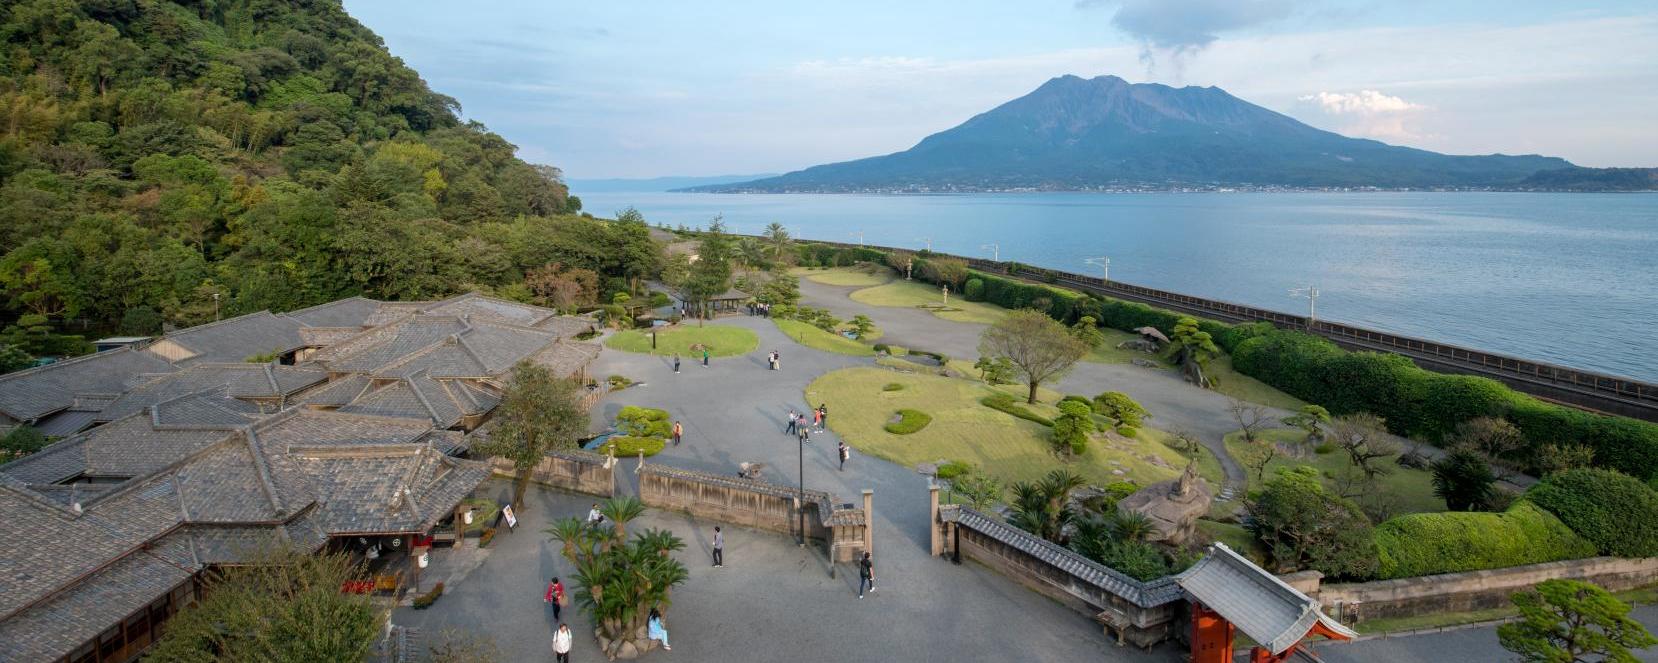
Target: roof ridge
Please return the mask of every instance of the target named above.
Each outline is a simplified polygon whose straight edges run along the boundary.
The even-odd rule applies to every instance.
[[[265,458],[262,444],[250,426],[247,430],[242,431],[246,441],[246,446],[252,457],[252,462],[275,515],[280,518],[285,515],[286,509],[274,486],[274,482],[270,475],[267,458]]]
[[[295,314],[299,314],[334,306],[340,305],[344,303],[359,300],[372,302],[378,304],[390,303],[389,302],[380,300],[375,300],[359,295],[352,296],[343,298],[274,314],[283,317],[291,317]]]
[[[278,317],[267,309],[263,309],[258,311],[248,313],[230,318],[227,318],[211,322],[175,330],[161,335],[160,338],[172,338],[178,335],[186,334],[205,329],[223,326],[229,323],[238,321],[263,314]]]
[[[423,369],[408,378],[400,379],[416,397],[416,398],[428,412],[429,416],[434,422],[438,422],[438,415],[434,406],[430,401],[413,382],[413,378],[427,375],[427,369]],[[429,376],[424,379],[432,380]]]
[[[0,375],[0,382],[10,381],[15,378],[41,373],[46,369],[75,364],[96,358],[115,356],[120,353],[130,353],[143,352],[139,350],[135,350],[129,346],[125,346],[112,350],[91,353],[57,360],[50,363],[32,367]]]

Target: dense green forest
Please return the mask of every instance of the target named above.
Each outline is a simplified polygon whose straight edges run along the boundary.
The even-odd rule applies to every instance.
[[[335,0],[24,0],[0,3],[0,287],[3,293],[0,363],[19,362],[18,347],[33,355],[70,354],[85,347],[65,334],[146,333],[209,321],[217,314],[292,309],[355,294],[387,299],[429,298],[476,288],[527,298],[524,275],[533,268],[591,270],[607,293],[659,269],[660,255],[641,221],[604,222],[581,216],[555,168],[524,163],[505,139],[461,118],[457,101],[434,92]]]

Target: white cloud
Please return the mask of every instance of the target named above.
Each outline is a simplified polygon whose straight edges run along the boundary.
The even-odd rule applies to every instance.
[[[1415,111],[1425,109],[1420,105],[1409,102],[1399,97],[1387,95],[1375,90],[1364,90],[1354,93],[1339,93],[1322,91],[1315,94],[1302,96],[1298,100],[1314,102],[1325,112],[1331,114],[1352,114],[1369,115]]]

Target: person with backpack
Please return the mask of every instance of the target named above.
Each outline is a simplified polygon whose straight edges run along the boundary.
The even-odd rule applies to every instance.
[[[568,625],[561,623],[555,633],[553,641],[553,649],[556,659],[556,663],[569,663],[569,654],[572,648],[573,640],[572,633]]]
[[[561,610],[563,606],[567,604],[567,599],[563,585],[557,577],[553,577],[548,586],[544,599],[545,602],[551,604],[555,621],[561,621]]]
[[[858,593],[859,600],[863,598],[866,585],[871,593],[875,592],[873,567],[871,554],[866,551],[858,562],[860,582]]]

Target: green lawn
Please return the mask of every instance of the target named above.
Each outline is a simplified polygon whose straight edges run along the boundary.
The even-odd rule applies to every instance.
[[[887,284],[855,291],[850,294],[851,299],[868,305],[890,307],[937,307],[941,305],[942,291],[930,285],[912,281],[896,280]],[[949,321],[988,324],[993,324],[1006,315],[1007,310],[993,305],[980,302],[969,302],[959,297],[957,293],[951,293],[947,310],[932,310],[935,316]]]
[[[1156,355],[1138,351],[1119,349],[1115,346],[1122,342],[1139,338],[1137,334],[1122,331],[1111,328],[1101,327],[1100,329],[1106,340],[1099,347],[1095,348],[1085,355],[1084,360],[1099,363],[1129,363],[1136,359],[1146,359],[1162,364],[1166,363]]]
[[[797,268],[790,270],[791,274],[819,283],[837,286],[876,286],[884,284],[893,279],[893,273],[889,268],[877,265],[841,267],[826,269]]]
[[[1376,492],[1391,495],[1398,500],[1396,514],[1445,511],[1445,502],[1433,494],[1431,471],[1403,468],[1395,463],[1396,456],[1376,461],[1382,466],[1389,468],[1391,472],[1378,478]],[[1286,458],[1281,455],[1267,464],[1266,477],[1270,480],[1278,468],[1301,465],[1310,465],[1317,468],[1324,477],[1326,486],[1336,488],[1334,477],[1353,465],[1344,451],[1338,449],[1326,454],[1311,453],[1307,458]],[[1297,442],[1304,437],[1303,431],[1291,429],[1271,429],[1258,433],[1259,437],[1283,443]],[[1229,453],[1241,463],[1248,456],[1241,432],[1227,434],[1225,441]],[[1255,472],[1246,467],[1251,489],[1259,487]]]
[[[1241,525],[1229,523],[1223,523],[1211,520],[1197,520],[1197,527],[1216,541],[1224,543],[1235,551],[1254,560],[1261,560],[1265,558],[1265,552],[1260,546],[1254,535]]]
[[[808,402],[829,404],[831,428],[857,450],[909,467],[925,462],[956,460],[972,463],[1005,482],[1035,480],[1064,463],[1052,453],[1048,440],[1050,429],[980,405],[978,400],[993,390],[972,380],[860,367],[844,369],[821,376],[806,389]],[[1088,452],[1068,464],[1095,485],[1131,480],[1144,484],[1176,477],[1187,463],[1185,458],[1143,431],[1140,439],[1100,439],[1090,442]],[[901,436],[886,432],[883,428],[896,411],[905,407],[931,414],[933,422],[920,432]],[[1058,411],[1047,403],[1028,407],[1045,416],[1054,416]],[[887,383],[903,384],[903,390],[883,391]]]
[[[1206,375],[1215,381],[1214,391],[1245,401],[1262,404],[1287,410],[1295,411],[1307,403],[1251,377],[1235,372],[1230,355],[1223,355],[1208,362],[1206,369]]]
[[[876,353],[870,345],[836,334],[828,332],[806,323],[794,320],[776,319],[773,321],[783,333],[800,344],[815,349],[842,354],[857,356],[871,356]]]
[[[758,346],[758,337],[754,332],[738,327],[719,325],[694,326],[681,325],[658,332],[657,347],[653,351],[649,333],[641,330],[630,330],[617,333],[606,339],[605,346],[616,350],[663,355],[680,354],[688,360],[694,355],[700,358],[700,351],[693,353],[692,346],[705,344],[712,356],[723,357],[739,355],[754,351]]]

